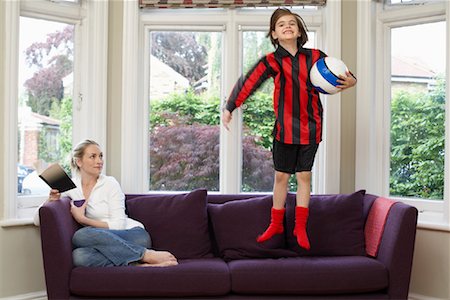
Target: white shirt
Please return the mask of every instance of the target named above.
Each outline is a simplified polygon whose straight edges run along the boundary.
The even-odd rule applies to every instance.
[[[96,184],[92,190],[88,200],[85,213],[86,217],[105,222],[108,224],[109,229],[118,229],[116,230],[130,229],[134,227],[139,227],[144,228],[143,224],[135,220],[128,217],[125,213],[125,196],[122,191],[120,185],[114,177],[100,174]],[[67,196],[74,200],[80,200],[84,199],[80,177],[76,177],[72,179],[77,187],[61,194],[61,197]],[[34,218],[34,222],[38,227],[39,223],[39,215],[37,210]]]

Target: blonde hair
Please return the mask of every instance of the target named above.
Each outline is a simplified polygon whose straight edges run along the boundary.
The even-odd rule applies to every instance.
[[[77,160],[82,158],[84,154],[87,147],[91,145],[95,145],[99,147],[101,146],[96,142],[92,140],[86,139],[77,144],[72,151],[72,157],[70,162],[71,164],[72,171],[77,173],[79,172],[79,168],[77,164]]]
[[[296,22],[300,32],[300,37],[297,38],[297,42],[300,48],[301,47],[308,41],[307,30],[307,28],[305,23],[303,19],[296,13],[291,12],[289,9],[285,8],[277,8],[273,13],[271,17],[270,23],[270,27],[268,32],[266,36],[270,38],[272,44],[276,47],[278,46],[278,39],[274,39],[272,36],[272,31],[275,31],[276,23],[280,18],[287,15],[291,15],[295,17]]]

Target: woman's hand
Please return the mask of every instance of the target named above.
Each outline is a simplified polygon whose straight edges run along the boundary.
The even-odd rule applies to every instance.
[[[74,219],[79,223],[83,225],[84,225],[87,223],[85,222],[86,218],[85,213],[87,201],[86,201],[79,207],[77,207],[71,200],[71,213]]]
[[[50,191],[48,200],[51,201],[59,200],[61,196],[61,193],[60,195],[59,190],[53,189],[51,190]]]
[[[354,86],[355,85],[357,81],[355,77],[347,70],[346,72],[346,76],[342,75],[338,75],[340,79],[336,81],[341,85],[336,86],[342,90],[347,89]]]
[[[232,117],[232,115],[230,111],[226,109],[223,110],[222,120],[224,127],[228,130],[229,130],[229,126],[228,126],[231,121]]]

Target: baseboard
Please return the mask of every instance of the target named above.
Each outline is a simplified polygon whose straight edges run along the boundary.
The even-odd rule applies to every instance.
[[[31,293],[24,294],[12,296],[11,297],[1,298],[3,300],[47,300],[47,295],[45,289],[44,291],[40,291]]]
[[[440,298],[432,297],[420,294],[414,293],[409,293],[408,298],[408,300],[445,300],[445,298]]]

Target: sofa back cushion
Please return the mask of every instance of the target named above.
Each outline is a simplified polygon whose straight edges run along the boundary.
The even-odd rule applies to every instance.
[[[208,231],[208,221],[206,200],[207,192],[203,188],[189,193],[173,194],[143,195],[126,200],[128,216],[143,223],[151,238],[153,249],[171,251],[178,259],[212,257],[211,250],[211,244]]]
[[[365,219],[363,212],[363,202],[365,191],[363,190],[350,194],[314,195],[311,196],[309,208],[310,208],[307,226],[307,231],[311,247],[309,251],[300,248],[297,243],[296,238],[293,234],[295,219],[295,210],[296,202],[295,195],[291,194],[288,195],[286,205],[286,236],[288,248],[296,252],[302,256],[325,256],[348,255],[365,255],[364,228]]]
[[[280,234],[276,235],[271,239],[263,243],[258,243],[256,239],[258,235],[263,233],[270,222],[270,212],[272,205],[272,195],[263,196],[246,199],[231,200],[221,204],[208,204],[208,211],[218,250],[220,256],[227,261],[238,259],[253,258],[264,258],[287,257],[298,256],[295,252],[286,248],[284,234]]]

